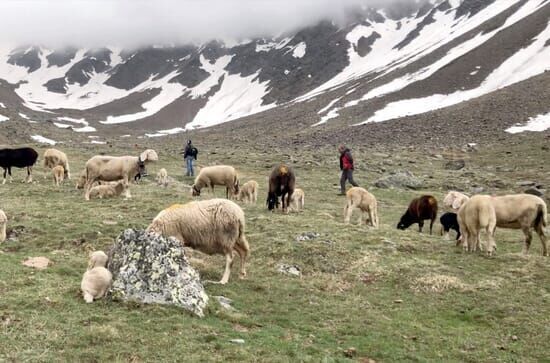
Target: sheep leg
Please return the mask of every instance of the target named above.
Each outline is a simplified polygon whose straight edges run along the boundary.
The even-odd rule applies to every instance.
[[[349,224],[352,213],[353,212],[351,207],[348,202],[345,206],[344,209],[344,222],[345,224]]]
[[[418,222],[419,226],[419,233],[422,233],[423,226],[424,224],[423,220],[421,220]]]
[[[434,222],[435,222],[435,216],[432,216],[430,226],[430,235],[432,235]]]
[[[532,234],[529,226],[521,228],[523,233],[524,233],[525,237],[523,252],[523,254],[528,254],[532,239]]]
[[[245,267],[246,260],[248,253],[244,248],[237,243],[234,247],[240,258],[240,278],[243,279],[247,275]]]
[[[27,183],[31,183],[33,179],[32,176],[32,166],[28,166],[30,167],[27,167],[27,177],[26,181]]]
[[[536,226],[536,231],[541,241],[542,249],[542,255],[545,256],[549,256],[548,249],[547,241],[547,237],[545,235],[544,228],[541,222],[540,224]]]
[[[225,270],[223,275],[222,278],[219,283],[223,285],[227,283],[229,279],[232,261],[233,261],[233,255],[232,251],[228,253],[226,253],[226,261]]]
[[[8,169],[4,168],[3,173],[3,180],[2,184],[4,185],[6,182],[6,178],[7,170]]]

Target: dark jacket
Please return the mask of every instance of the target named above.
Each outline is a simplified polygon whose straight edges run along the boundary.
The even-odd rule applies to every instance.
[[[353,158],[349,149],[345,149],[344,152],[341,153],[340,158],[340,170],[354,170],[354,163]]]
[[[198,152],[197,148],[196,148],[191,144],[187,144],[184,151],[184,158],[191,157],[193,157],[196,161]]]

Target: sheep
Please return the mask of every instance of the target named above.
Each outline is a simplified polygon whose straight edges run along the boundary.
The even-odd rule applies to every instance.
[[[455,230],[457,233],[456,240],[459,240],[461,236],[460,229],[457,218],[457,213],[448,212],[443,214],[440,218],[440,222],[442,227],[440,233],[442,236],[444,232],[445,234],[445,239],[448,240],[449,238],[449,233],[451,229]]]
[[[124,193],[128,190],[128,185],[124,180],[120,180],[117,182],[108,182],[108,184],[102,184],[94,186],[90,189],[89,198],[99,198],[99,199],[115,197],[119,196]]]
[[[245,216],[243,210],[235,203],[229,200],[218,198],[209,200],[195,201],[182,205],[176,204],[160,212],[152,221],[147,230],[167,237],[171,236],[177,238],[183,245],[210,255],[215,254],[224,254],[226,258],[225,271],[219,283],[226,284],[229,279],[234,250],[240,257],[240,277],[244,278],[246,274],[245,265],[249,252],[249,246],[245,234]]]
[[[430,228],[430,236],[432,233],[433,225],[437,215],[438,206],[436,198],[427,194],[418,198],[413,199],[404,215],[401,218],[397,226],[398,229],[404,230],[414,223],[418,223],[419,227],[419,231],[421,234],[424,223],[424,220],[431,219]]]
[[[0,243],[4,242],[6,239],[6,232],[7,222],[8,220],[6,214],[5,215],[4,211],[0,210]]]
[[[473,252],[480,247],[480,232],[484,230],[487,235],[487,241],[485,245],[485,249],[490,256],[496,248],[496,244],[494,240],[494,235],[497,223],[497,219],[494,207],[490,196],[482,195],[475,195],[462,205],[458,211],[457,218],[462,236],[457,245],[462,244],[465,250]]]
[[[284,164],[280,164],[273,168],[269,178],[269,187],[267,201],[268,210],[272,211],[279,206],[279,196],[281,196],[282,202],[283,213],[287,213],[287,209],[294,191],[295,185],[295,175],[292,169],[288,166]]]
[[[344,208],[344,220],[345,224],[349,224],[354,208],[360,208],[362,216],[359,217],[359,224],[361,224],[362,220],[368,221],[362,217],[366,213],[368,213],[368,219],[371,225],[375,228],[379,228],[379,220],[377,208],[377,200],[372,194],[365,189],[360,187],[351,187],[346,194],[346,204]]]
[[[27,176],[25,180],[28,184],[32,182],[32,168],[36,161],[38,157],[38,153],[33,149],[28,147],[13,149],[0,149],[0,167],[4,168],[3,177],[3,185],[6,181],[6,174],[8,173],[10,177],[10,184],[12,181],[11,167],[23,168],[27,168]]]
[[[126,156],[118,157],[97,155],[89,159],[86,163],[86,172],[85,199],[89,201],[90,195],[90,191],[94,182],[99,181],[116,181],[122,179],[127,186],[129,181],[138,174],[143,174],[145,167],[145,163],[158,160],[158,155],[154,150],[148,149],[139,156]],[[129,189],[126,189],[126,197],[129,198],[131,197]]]
[[[63,181],[64,180],[65,172],[65,171],[63,167],[64,166],[58,165],[52,169],[54,185],[58,186],[59,187]]]
[[[102,251],[95,251],[90,256],[87,270],[84,274],[81,284],[81,290],[86,303],[92,303],[96,299],[104,297],[112,281],[112,273],[105,267],[108,259],[107,255]]]
[[[44,167],[51,169],[57,166],[62,166],[64,169],[64,177],[71,180],[69,164],[67,156],[64,152],[53,148],[45,150],[43,157],[44,158],[43,163]]]
[[[444,207],[451,208],[454,212],[458,211],[462,204],[469,200],[468,196],[462,193],[455,191],[449,191],[445,197],[443,201],[443,202]]]
[[[75,184],[75,189],[83,189],[86,183],[86,169],[85,169],[83,170],[82,170]]]
[[[234,167],[225,165],[217,165],[215,166],[210,166],[202,168],[196,178],[193,185],[191,186],[192,190],[192,196],[200,196],[201,189],[209,186],[214,194],[214,185],[226,186],[226,198],[229,198],[229,192],[231,191],[231,196],[236,196],[239,192],[239,182],[238,175]]]
[[[163,168],[158,171],[156,181],[157,181],[157,185],[163,185],[161,186],[167,187],[168,185],[168,174],[166,169],[164,168]]]
[[[241,201],[245,200],[245,203],[256,203],[258,194],[259,185],[256,181],[252,180],[250,180],[242,185],[239,189],[239,192],[237,196],[237,200]]]
[[[293,211],[303,211],[305,203],[305,194],[303,190],[299,188],[295,188],[290,200],[289,208]]]

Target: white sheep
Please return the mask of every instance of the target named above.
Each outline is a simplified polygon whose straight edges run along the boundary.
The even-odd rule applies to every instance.
[[[0,243],[4,242],[6,239],[6,232],[7,222],[8,220],[6,214],[5,215],[4,211],[0,210]]]
[[[201,189],[209,186],[214,194],[214,185],[226,186],[226,198],[229,198],[229,192],[231,192],[231,196],[236,196],[239,191],[239,181],[237,173],[234,167],[223,165],[218,165],[214,166],[210,166],[202,168],[196,178],[192,187],[192,196],[200,196]]]
[[[89,159],[86,163],[86,172],[85,199],[89,201],[90,195],[90,191],[94,182],[99,181],[116,181],[122,179],[127,186],[130,180],[134,179],[136,175],[145,173],[145,164],[149,162],[158,160],[158,155],[154,150],[148,149],[139,156],[126,156],[118,157],[97,155]],[[126,189],[126,197],[131,198],[129,189]]]
[[[161,185],[165,187],[169,186],[168,185],[168,174],[166,169],[164,168],[162,168],[158,171],[156,181],[157,181],[157,185]]]
[[[107,255],[102,251],[95,251],[90,256],[87,270],[84,274],[81,284],[81,289],[84,299],[88,303],[92,303],[96,299],[104,297],[112,281],[112,273],[105,267],[108,259]]]
[[[161,211],[152,221],[147,230],[167,237],[171,236],[181,241],[183,245],[210,255],[215,254],[223,254],[226,258],[225,271],[219,283],[226,284],[229,279],[231,266],[233,261],[233,252],[237,252],[240,257],[240,275],[243,279],[246,275],[245,265],[249,252],[249,246],[245,234],[245,216],[243,210],[234,202],[224,199],[217,198],[209,200],[191,202],[183,205],[177,204]]]
[[[58,186],[59,187],[64,180],[65,171],[62,165],[56,165],[52,170],[54,185]]]
[[[485,249],[488,255],[492,254],[496,248],[496,244],[494,240],[494,234],[497,223],[497,219],[494,207],[490,196],[482,195],[475,195],[461,206],[457,214],[457,218],[461,233],[461,238],[457,243],[462,245],[465,250],[473,252],[481,248],[480,237],[481,231],[485,232],[487,236],[487,241],[485,245]]]
[[[67,156],[64,152],[53,148],[49,149],[45,150],[43,157],[44,158],[43,163],[46,168],[52,169],[57,166],[62,166],[64,170],[64,177],[71,180],[69,164]]]
[[[462,205],[463,204],[469,200],[469,197],[466,195],[457,191],[449,191],[445,197],[443,201],[444,208],[445,207],[449,208],[457,212]]]
[[[93,186],[90,190],[89,194],[89,198],[100,198],[98,199],[117,197],[128,191],[129,187],[123,180],[118,180],[120,181],[114,182],[102,182],[98,185]],[[101,183],[106,183],[102,185]]]
[[[246,203],[256,203],[257,201],[259,185],[256,181],[252,180],[250,180],[242,185],[239,189],[239,192],[237,196],[237,200],[242,201]]]
[[[377,208],[377,200],[372,194],[365,189],[360,187],[351,187],[346,194],[346,204],[344,208],[344,223],[349,224],[354,209],[359,207],[361,214],[358,224],[361,224],[363,220],[367,221],[364,217],[365,213],[367,213],[370,224],[375,228],[379,228],[379,220]]]
[[[295,211],[301,211],[304,209],[305,201],[305,194],[303,190],[299,188],[295,188],[290,200],[290,207],[289,205],[290,210]]]

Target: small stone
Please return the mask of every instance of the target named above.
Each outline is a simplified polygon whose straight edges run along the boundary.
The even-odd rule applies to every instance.
[[[447,170],[460,170],[464,168],[465,166],[465,160],[461,159],[457,160],[453,160],[446,163],[444,167]]]
[[[29,267],[34,268],[39,270],[43,270],[47,268],[51,263],[51,262],[48,258],[40,256],[41,257],[36,257],[30,258],[22,262],[23,265]]]
[[[228,342],[230,342],[234,344],[245,344],[245,340],[243,339],[232,339]]]
[[[118,222],[110,220],[104,220],[102,223],[106,225],[117,225],[118,223]]]
[[[295,265],[280,264],[278,267],[278,272],[289,275],[299,277],[301,276],[301,268]]]
[[[511,338],[512,341],[517,341],[518,339],[519,338],[515,335],[512,335]]]
[[[223,309],[230,311],[235,311],[236,309],[231,305],[233,302],[234,301],[230,299],[223,296],[213,296],[218,302]]]
[[[352,347],[345,349],[344,351],[344,355],[349,358],[352,358],[356,356],[357,352],[356,348]]]
[[[541,190],[534,187],[533,187],[525,190],[524,193],[531,194],[539,197],[543,197],[544,196],[544,192]]]
[[[538,183],[531,181],[520,181],[515,184],[522,187],[527,187],[534,186]]]
[[[403,300],[399,299],[395,300],[394,299],[394,303],[399,304],[403,303]]]

